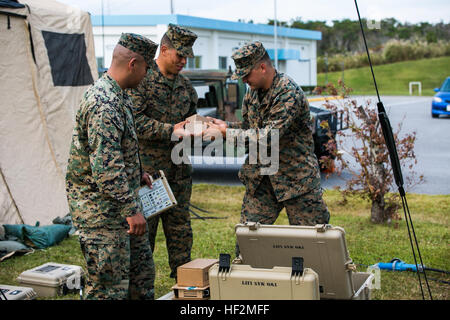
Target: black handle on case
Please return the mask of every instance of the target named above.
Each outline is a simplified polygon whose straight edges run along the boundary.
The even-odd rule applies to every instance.
[[[299,275],[302,276],[304,271],[304,269],[303,265],[304,259],[301,257],[292,257],[292,273],[291,275],[295,276]]]
[[[223,254],[221,253],[219,257],[219,272],[223,272],[222,271],[228,272],[230,269],[230,264],[231,256],[228,254]]]

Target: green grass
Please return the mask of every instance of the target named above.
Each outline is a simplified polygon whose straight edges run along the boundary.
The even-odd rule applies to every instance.
[[[401,62],[383,65],[374,66],[374,71],[379,91],[381,95],[409,95],[409,81],[422,81],[422,95],[427,96],[431,96],[435,94],[433,89],[440,86],[446,77],[450,76],[450,56],[435,58]],[[360,95],[375,95],[375,89],[371,72],[369,66],[364,68],[350,69],[344,71],[344,81],[346,85],[354,90],[351,94]],[[338,80],[342,78],[342,71],[328,73],[328,82],[336,84]],[[319,73],[317,79],[318,85],[325,85],[325,73]],[[413,86],[414,94],[418,96],[418,91],[417,86]]]
[[[362,200],[350,198],[345,205],[341,203],[342,199],[336,190],[325,190],[324,197],[331,213],[330,223],[345,229],[348,249],[354,262],[359,265],[358,270],[365,271],[369,265],[379,262],[388,262],[394,258],[399,258],[408,263],[414,263],[404,220],[396,221],[391,225],[375,225],[370,222],[370,205]],[[235,244],[234,227],[239,221],[241,205],[245,187],[232,187],[200,184],[193,187],[192,203],[202,208],[212,212],[214,216],[227,217],[222,220],[192,220],[194,239],[192,258],[218,258],[220,253],[228,253],[234,257]],[[450,205],[450,195],[429,195],[407,194],[408,202],[425,265],[439,269],[450,270],[449,229]],[[21,272],[49,261],[68,264],[84,265],[76,236],[70,237],[59,244],[44,250],[38,250],[29,255],[10,258],[0,263],[0,283],[14,285],[18,285],[15,279]],[[372,291],[372,299],[422,299],[416,273],[410,272],[395,272],[381,271],[381,289]],[[169,292],[174,282],[170,277],[164,236],[160,227],[158,231],[156,249],[154,253],[156,268],[155,293],[157,298]],[[450,286],[433,280],[429,281],[434,299],[449,300]],[[427,277],[450,281],[450,276],[428,271]],[[289,224],[284,209],[275,224]],[[59,299],[79,299],[76,294],[59,297]]]

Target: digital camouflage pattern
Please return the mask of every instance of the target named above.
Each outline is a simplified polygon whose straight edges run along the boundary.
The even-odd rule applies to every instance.
[[[140,236],[128,235],[125,229],[121,230],[91,229],[82,229],[80,233],[80,244],[82,253],[85,259],[88,276],[85,287],[85,299],[90,300],[104,299],[123,300],[154,300],[154,284],[155,268],[153,260],[152,252],[149,245],[147,233]]]
[[[194,43],[197,38],[196,34],[189,30],[180,26],[172,24],[169,24],[166,34],[178,54],[184,57],[194,57],[194,55],[192,47]]]
[[[228,123],[230,128],[251,129],[257,129],[257,133],[267,134],[271,130],[279,130],[279,171],[269,176],[278,201],[284,201],[301,195],[308,192],[312,189],[320,188],[320,173],[317,159],[314,153],[314,144],[312,136],[312,124],[310,118],[309,105],[301,88],[291,79],[287,76],[277,72],[271,85],[260,102],[257,90],[248,90],[244,97],[242,111],[243,122]],[[250,193],[254,194],[263,177],[260,173],[261,164],[248,165],[248,158],[238,174]],[[260,135],[257,139],[262,139]]]
[[[153,260],[148,242],[131,237],[126,232],[129,228],[126,218],[142,211],[137,195],[142,175],[138,151],[138,139],[136,134],[132,111],[132,100],[106,72],[84,94],[76,117],[66,176],[66,188],[69,207],[72,217],[74,227],[80,231],[80,242],[86,261],[90,281],[88,293],[88,298],[124,298],[127,287],[117,288],[119,276],[124,280],[128,279],[125,261],[131,261],[129,279],[145,279],[138,281],[143,290],[147,290],[146,296],[151,297],[153,288],[154,274]],[[136,267],[137,262],[140,266]]]
[[[257,62],[261,60],[261,58],[265,55],[266,51],[262,43],[256,40],[255,42],[248,44],[237,50],[233,53],[232,58],[235,63],[236,69],[231,78],[235,80],[247,76],[253,68]]]
[[[72,216],[73,223],[76,228],[101,228],[118,229],[127,227],[126,217],[130,217],[141,211],[140,203],[137,199],[137,190],[140,186],[141,177],[138,141],[134,125],[132,110],[132,100],[106,72],[96,83],[87,90],[82,99],[76,118],[66,176],[66,188],[69,206]]]
[[[173,193],[178,202],[177,206],[160,214],[159,217],[148,219],[149,239],[152,252],[155,250],[155,239],[159,222],[161,220],[164,233],[166,240],[166,245],[168,253],[169,266],[171,271],[170,277],[175,278],[177,267],[190,261],[191,259],[191,250],[193,242],[193,235],[191,225],[191,220],[189,210],[189,202],[192,191],[192,177],[187,177],[177,181],[169,181]]]
[[[154,66],[154,58],[158,45],[149,39],[143,36],[132,33],[122,33],[120,38],[118,44],[136,53],[141,55],[149,66]]]
[[[244,196],[242,213],[240,223],[244,223],[248,221],[259,222],[262,224],[273,224],[276,220],[282,209],[285,208],[290,225],[312,225],[328,223],[329,219],[329,214],[325,204],[322,198],[322,189],[314,189],[307,193],[300,196],[282,202],[278,202],[269,178],[265,176],[253,196],[248,192]],[[322,208],[322,210],[317,210],[317,208]]]
[[[192,187],[192,168],[190,164],[174,165],[171,159],[171,152],[177,141],[170,141],[174,125],[184,120],[188,117],[196,114],[197,94],[189,80],[179,73],[173,81],[164,77],[158,68],[148,70],[147,74],[138,87],[129,91],[134,101],[134,111],[143,167],[145,171],[151,174],[163,170],[178,203],[177,206],[163,213],[158,217],[148,220],[150,243],[153,251],[155,244],[156,231],[160,217],[163,222],[169,257],[169,264],[171,268],[171,278],[176,276],[176,267],[190,261],[190,255],[192,244],[192,231],[190,223],[190,215],[188,208]]]
[[[276,72],[272,85],[266,92],[249,89],[244,97],[242,111],[243,122],[228,123],[230,128],[241,129],[256,129],[257,136],[250,139],[262,139],[261,135],[266,135],[272,130],[279,130],[279,169],[274,175],[261,176],[262,163],[250,164],[248,157],[239,172],[239,178],[246,187],[246,200],[243,204],[242,213],[244,217],[250,212],[255,205],[254,201],[264,201],[257,199],[258,188],[265,188],[261,183],[263,178],[267,176],[274,194],[269,200],[285,205],[287,200],[297,199],[298,207],[297,212],[298,218],[289,220],[300,222],[315,221],[310,217],[318,217],[320,221],[328,220],[329,214],[326,206],[321,197],[320,174],[317,158],[314,153],[314,144],[312,136],[312,124],[310,118],[309,105],[301,88],[289,77],[281,73]],[[311,207],[306,211],[300,212],[307,206],[301,203],[310,200],[305,198],[307,194],[313,194],[318,197],[310,203]],[[278,210],[271,209],[272,216],[278,216]],[[271,191],[263,190],[259,192],[267,193]],[[276,208],[277,204],[273,203],[272,208]],[[262,218],[267,214],[260,214]]]

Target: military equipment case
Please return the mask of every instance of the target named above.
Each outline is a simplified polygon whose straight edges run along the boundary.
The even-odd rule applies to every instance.
[[[3,293],[2,295],[0,292],[0,300],[13,300],[34,300],[36,297],[36,293],[33,288],[26,287],[12,286],[0,284],[0,289]]]
[[[219,263],[212,266],[209,271],[210,285],[210,294],[211,300],[319,300],[320,296],[319,291],[319,281],[317,273],[310,269],[304,269],[302,274],[292,275],[292,268],[286,267],[274,267],[270,269],[258,268],[253,268],[248,265],[244,265],[233,263],[228,270],[224,271],[220,270]]]
[[[370,299],[370,285],[374,275],[370,273],[353,272],[357,269],[351,259],[346,245],[344,229],[327,225],[306,226],[262,225],[258,223],[250,222],[245,224],[239,224],[235,226],[237,240],[240,251],[240,259],[243,264],[247,264],[255,268],[271,268],[275,266],[282,266],[287,267],[291,265],[292,257],[302,257],[304,261],[304,267],[313,269],[319,276],[320,299]]]
[[[76,289],[76,281],[75,277],[79,277],[80,282],[83,275],[83,271],[81,267],[73,265],[67,265],[50,262],[23,272],[18,276],[17,280],[22,284],[32,287],[36,292],[39,297],[53,297],[59,295],[63,295],[71,289]]]

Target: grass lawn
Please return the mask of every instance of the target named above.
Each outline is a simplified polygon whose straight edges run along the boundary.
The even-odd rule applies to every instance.
[[[400,220],[397,227],[393,225],[374,225],[369,221],[370,209],[369,204],[360,200],[352,199],[346,204],[342,206],[340,194],[334,190],[326,190],[324,196],[331,213],[330,224],[345,228],[347,243],[350,255],[360,271],[365,271],[369,265],[379,262],[387,262],[396,257],[408,263],[414,264],[404,219]],[[239,221],[241,204],[245,187],[233,187],[199,184],[193,187],[192,204],[212,212],[214,216],[227,217],[222,220],[192,220],[194,239],[192,258],[218,258],[220,253],[228,253],[233,256],[235,244],[234,227]],[[449,228],[450,206],[450,195],[428,195],[408,194],[407,198],[425,266],[450,271]],[[76,235],[54,246],[44,250],[38,250],[29,255],[10,258],[0,263],[0,284],[18,285],[15,279],[23,271],[50,261],[59,263],[84,265]],[[397,272],[381,271],[381,289],[372,291],[372,299],[422,299],[416,273],[410,272]],[[174,280],[168,277],[169,270],[164,236],[160,226],[154,256],[156,267],[155,293],[157,298],[169,292]],[[434,299],[448,300],[450,296],[450,285],[441,283],[430,278],[450,281],[450,276],[434,272],[426,272]],[[288,224],[284,209],[275,224]],[[58,299],[78,299],[76,293]]]
[[[380,95],[409,95],[409,81],[418,81],[422,82],[422,95],[427,96],[433,96],[435,93],[433,89],[440,86],[446,77],[450,76],[450,57],[443,57],[411,61],[399,62],[390,64],[374,66],[374,71]],[[360,95],[376,95],[371,72],[369,66],[364,68],[350,69],[344,71],[344,81],[346,85],[354,90],[351,94]],[[336,84],[338,80],[342,78],[342,71],[328,73],[328,82]],[[325,73],[318,73],[317,80],[318,85],[325,85]],[[418,96],[418,91],[417,86],[413,86],[414,94]]]

